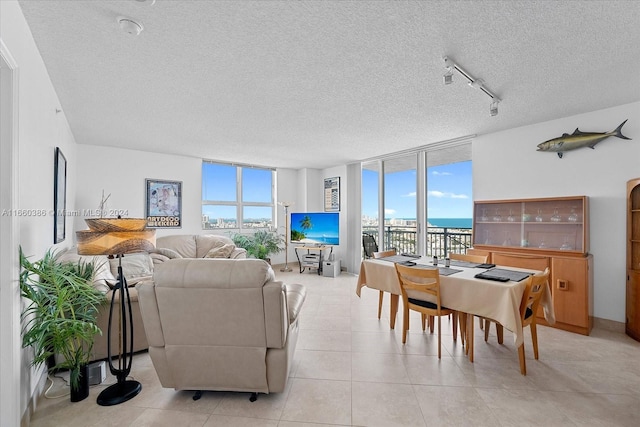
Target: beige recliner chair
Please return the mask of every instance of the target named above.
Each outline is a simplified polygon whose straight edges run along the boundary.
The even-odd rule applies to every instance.
[[[276,280],[273,271],[265,261],[253,259],[173,259],[155,266],[153,281],[140,282],[137,287],[144,326],[149,344],[150,357],[163,387],[196,391],[195,401],[204,390],[237,391],[252,392],[251,401],[255,400],[258,393],[282,392],[285,388],[298,336],[298,316],[306,295],[305,287],[298,284],[286,285]]]

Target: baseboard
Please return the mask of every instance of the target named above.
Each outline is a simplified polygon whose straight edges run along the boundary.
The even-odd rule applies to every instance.
[[[596,328],[619,333],[625,334],[625,323],[596,317],[593,317],[594,324],[594,328]]]
[[[22,415],[20,423],[21,427],[29,427],[31,423],[31,418],[42,401],[42,399],[45,399],[44,392],[48,377],[46,369],[42,371],[42,374],[34,391],[30,398],[26,408]]]

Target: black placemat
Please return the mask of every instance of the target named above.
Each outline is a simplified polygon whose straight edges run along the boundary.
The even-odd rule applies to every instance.
[[[487,277],[505,277],[512,281],[518,282],[528,277],[534,273],[504,269],[500,268],[491,268],[481,274]]]

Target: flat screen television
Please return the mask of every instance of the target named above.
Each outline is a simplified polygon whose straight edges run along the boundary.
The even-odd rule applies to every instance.
[[[291,229],[290,237],[291,242],[314,244],[335,245],[339,245],[339,212],[307,212],[305,213],[291,213],[290,229]]]

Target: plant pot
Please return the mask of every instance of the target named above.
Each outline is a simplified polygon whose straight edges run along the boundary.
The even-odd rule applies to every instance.
[[[88,365],[84,364],[71,370],[70,375],[71,380],[70,393],[70,402],[78,402],[83,400],[89,396],[89,374]],[[75,388],[74,385],[74,381],[73,380],[77,375],[78,381]]]

